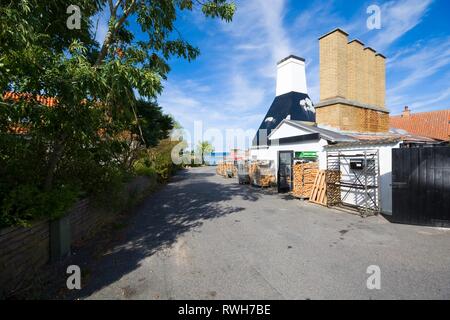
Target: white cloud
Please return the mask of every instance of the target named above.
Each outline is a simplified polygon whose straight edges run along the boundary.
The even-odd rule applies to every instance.
[[[166,110],[175,116],[188,130],[192,130],[194,121],[203,120],[204,130],[210,128],[219,129],[225,132],[228,129],[256,130],[269,106],[274,96],[275,88],[275,66],[277,61],[291,53],[290,40],[283,25],[284,10],[286,4],[284,0],[265,1],[261,0],[249,0],[238,3],[238,10],[231,24],[219,23],[219,33],[207,43],[203,43],[201,47],[202,53],[214,50],[216,58],[207,61],[208,77],[181,81],[170,77],[160,101]],[[217,42],[217,37],[223,38]]]
[[[260,86],[256,86],[247,79],[244,75],[236,73],[232,76],[231,83],[232,81],[231,87],[232,89],[230,93],[231,98],[229,102],[223,102],[227,106],[227,110],[232,111],[238,110],[243,111],[253,110],[259,106],[264,100],[265,94],[264,90]]]
[[[212,97],[203,90],[204,86],[191,79],[183,81],[166,83],[164,93],[159,100],[159,104],[163,107],[165,112],[172,114],[190,134],[191,138],[190,144],[194,144],[203,138],[196,136],[194,128],[196,122],[201,125],[203,132],[218,131],[225,137],[227,130],[233,130],[240,129],[245,131],[256,128],[265,114],[256,113],[252,110],[247,111],[240,106],[245,105],[245,100],[252,101],[251,94],[247,97],[236,97],[236,101],[227,101],[228,93],[218,93],[216,97]],[[228,150],[230,146],[224,147],[225,141],[213,141],[216,151]],[[247,88],[242,91],[244,93],[252,91]],[[238,145],[238,147],[244,148],[245,146]],[[239,85],[239,81],[235,83]]]
[[[286,2],[285,0],[273,0],[269,1],[263,0],[248,0],[238,2],[236,14],[231,24],[223,24],[223,28],[238,42],[238,48],[246,47],[255,48],[263,48],[267,49],[271,59],[271,62],[275,62],[291,53],[291,45],[289,37],[283,25],[283,21]]]
[[[404,105],[414,106],[421,109],[428,108],[433,108],[435,103],[442,101],[448,96],[441,94],[441,90],[445,90],[448,85],[445,80],[444,72],[450,68],[450,38],[443,39],[433,39],[413,45],[414,50],[403,50],[395,57],[394,62],[389,62],[388,74],[391,78],[389,82],[391,86],[387,91],[388,101],[390,107],[396,109]],[[420,93],[421,97],[429,95],[431,89],[433,98],[419,99],[414,98]],[[441,81],[431,80],[434,82],[431,86],[430,80],[436,77]],[[416,99],[416,102],[412,102],[411,99]],[[426,102],[427,105],[422,105]],[[437,97],[441,98],[435,99]]]
[[[378,50],[382,51],[420,23],[427,12],[433,0],[403,0],[401,1],[391,1],[386,3],[381,6],[381,12],[382,26],[381,30],[377,32],[375,38],[371,40],[371,45]]]
[[[431,5],[432,0],[414,0],[390,1],[382,5],[382,29],[378,31],[368,31],[366,27],[366,7],[363,3],[351,16],[344,16],[334,2],[316,1],[308,5],[302,5],[299,14],[286,17],[288,0],[237,0],[237,13],[231,24],[203,19],[198,13],[193,23],[204,35],[199,45],[202,52],[200,70],[193,75],[184,70],[181,78],[169,76],[169,81],[160,101],[167,111],[171,112],[185,127],[190,129],[196,120],[203,120],[204,128],[231,129],[256,129],[267,111],[275,95],[276,62],[289,54],[295,54],[306,58],[308,90],[313,101],[317,102],[319,98],[319,58],[318,37],[339,26],[350,33],[350,38],[358,37],[367,44],[388,55],[388,106],[394,111],[406,104],[418,109],[429,108],[430,104],[449,102],[449,92],[445,83],[425,86],[430,93],[424,94],[422,87],[436,77],[442,79],[439,73],[448,69],[450,44],[448,39],[423,40],[400,48],[397,41],[422,22]]]
[[[410,107],[413,112],[421,111],[426,110],[430,108],[430,106],[435,106],[435,107],[440,103],[447,100],[447,104],[449,102],[450,94],[450,88],[444,90],[439,96],[431,95],[427,98],[423,98],[419,100],[413,102],[409,104]],[[441,107],[437,109],[444,109],[445,106]]]

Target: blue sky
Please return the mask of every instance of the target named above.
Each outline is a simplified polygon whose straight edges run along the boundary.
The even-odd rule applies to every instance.
[[[188,130],[192,132],[194,121],[203,121],[203,131],[210,127],[222,131],[229,129],[256,130],[275,96],[276,62],[289,54],[294,54],[305,58],[309,94],[315,103],[319,100],[319,66],[318,37],[338,26],[350,34],[349,39],[357,38],[387,56],[387,105],[392,114],[398,114],[406,104],[415,112],[450,108],[450,23],[448,17],[450,2],[446,0],[358,1],[339,0],[335,1],[265,0],[237,0],[237,13],[232,23],[204,18],[200,12],[183,13],[176,23],[184,38],[200,48],[202,56],[190,63],[175,58],[171,62],[172,70],[159,101],[166,112],[170,113]],[[367,30],[367,7],[373,4],[380,5],[382,29],[378,30]],[[223,151],[218,143],[215,151]]]

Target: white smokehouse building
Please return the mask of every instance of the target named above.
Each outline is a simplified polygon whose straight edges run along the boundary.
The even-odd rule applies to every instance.
[[[250,154],[252,160],[268,160],[273,161],[278,169],[278,151],[293,151],[294,158],[296,153],[307,152],[310,157],[317,155],[321,169],[326,169],[325,155],[323,147],[331,143],[354,141],[351,137],[320,127],[316,125],[316,112],[308,94],[307,89],[305,67],[305,59],[292,55],[277,63],[277,73],[276,96],[272,104],[262,122],[254,139]]]
[[[433,139],[415,136],[403,131],[389,131],[389,112],[384,103],[385,95],[385,57],[370,48],[365,48],[361,41],[355,40],[348,42],[346,33],[338,28],[320,38],[320,102],[314,106],[308,95],[304,59],[296,56],[290,56],[280,61],[277,65],[276,97],[263,120],[254,139],[250,153],[251,160],[270,161],[274,164],[277,181],[292,181],[292,165],[294,161],[317,161],[320,169],[340,170],[341,174],[340,188],[342,204],[368,208],[388,214],[392,213],[392,175],[392,148],[424,146],[435,143]],[[281,171],[290,174],[290,179],[279,179]],[[330,40],[344,50],[336,50],[335,46],[329,45]],[[337,54],[344,54],[336,59]]]

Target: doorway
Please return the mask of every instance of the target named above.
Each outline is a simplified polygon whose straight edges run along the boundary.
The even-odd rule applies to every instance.
[[[293,181],[292,177],[293,155],[293,151],[279,151],[278,156],[278,168],[277,177],[278,193],[284,193],[292,191],[292,181]]]

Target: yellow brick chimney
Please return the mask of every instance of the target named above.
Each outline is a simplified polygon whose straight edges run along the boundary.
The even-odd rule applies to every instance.
[[[389,128],[389,113],[385,105],[385,57],[369,47],[365,47],[363,43],[356,39],[348,42],[348,34],[340,29],[336,29],[319,38],[320,56],[320,102],[315,105],[316,111],[316,120],[319,125],[327,126],[350,132],[387,132]]]

